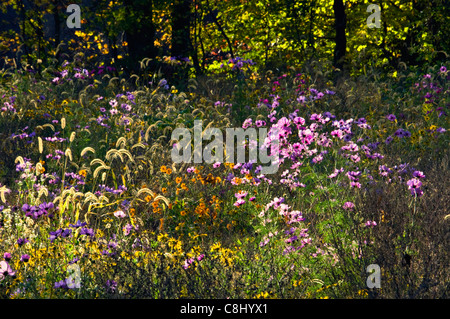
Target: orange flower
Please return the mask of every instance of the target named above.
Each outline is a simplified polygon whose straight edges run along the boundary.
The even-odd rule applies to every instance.
[[[170,175],[172,173],[172,169],[168,168],[166,170],[166,174]]]
[[[184,210],[182,210],[180,213],[181,216],[184,216],[188,213]]]
[[[164,173],[167,171],[167,167],[163,165],[163,166],[160,167],[160,171]]]
[[[176,181],[177,184],[181,183],[182,179],[181,177],[177,177],[175,181]]]
[[[160,190],[164,193],[168,192],[167,191],[167,188],[164,187]]]
[[[86,177],[87,173],[87,171],[83,169],[79,171],[78,174],[84,177]]]

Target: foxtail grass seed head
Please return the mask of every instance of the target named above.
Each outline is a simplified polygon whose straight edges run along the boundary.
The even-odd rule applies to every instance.
[[[62,118],[61,119],[61,128],[64,129],[66,125],[66,121],[64,117]]]
[[[70,142],[73,142],[75,138],[76,134],[76,132],[72,132],[69,139]]]
[[[87,152],[91,152],[95,154],[95,149],[94,149],[91,147],[87,147],[85,148],[81,151],[80,156],[83,157]],[[92,163],[91,164],[92,166]]]
[[[125,137],[121,137],[117,140],[116,145],[117,146],[115,147],[120,148],[121,145],[125,146],[126,142],[126,138]]]
[[[65,156],[68,156],[70,161],[72,161],[72,153],[70,148],[67,148],[65,152]]]
[[[43,168],[42,164],[39,162],[36,164],[36,175],[38,175],[42,172]]]
[[[24,165],[25,163],[23,157],[20,156],[16,157],[15,162],[15,163],[20,162],[21,165]]]
[[[5,194],[8,193],[12,192],[11,191],[10,189],[6,188],[6,186],[2,186],[0,189],[0,197],[4,204],[5,202],[6,204],[6,198]]]
[[[43,142],[41,137],[38,137],[38,143],[39,153],[41,153],[42,155],[43,149]]]

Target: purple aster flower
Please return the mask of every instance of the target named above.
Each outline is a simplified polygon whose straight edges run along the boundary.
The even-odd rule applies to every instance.
[[[354,135],[350,133],[350,134],[345,135],[343,139],[346,143],[347,142],[351,141],[351,140],[353,136]]]
[[[113,280],[107,280],[105,285],[108,291],[108,292],[113,293],[114,293],[117,287],[117,282]]]
[[[421,178],[425,178],[425,176],[423,172],[421,171],[414,171],[413,174],[414,177]]]
[[[130,224],[128,224],[123,227],[123,231],[125,236],[128,236],[133,228],[134,227]]]
[[[28,239],[24,238],[20,238],[17,240],[17,244],[20,246],[24,245],[24,244],[29,242]]]
[[[3,257],[5,260],[6,261],[10,261],[12,257],[11,254],[12,253],[6,252],[5,252],[3,256]]]
[[[80,233],[82,235],[87,235],[91,237],[94,237],[94,233],[93,229],[87,228],[81,228]]]
[[[67,280],[60,280],[62,281],[55,282],[54,286],[57,290],[59,288],[63,288],[67,289],[68,287],[66,281]]]
[[[266,238],[268,239],[263,240],[265,241],[260,242],[259,246],[262,247],[266,246],[269,242],[270,239]]]
[[[393,114],[391,114],[385,117],[390,121],[395,121],[397,119],[395,115]]]
[[[73,224],[69,224],[70,227],[77,228],[82,227],[88,224],[85,222],[80,222],[80,220],[78,220],[77,223]]]
[[[410,135],[410,132],[409,132],[405,130],[400,128],[401,129],[399,129],[393,134],[396,136],[400,138],[407,137],[411,136]]]
[[[23,254],[20,259],[21,261],[27,263],[29,261],[30,257],[28,254]]]
[[[49,236],[49,240],[53,243],[54,240],[62,233],[62,229],[59,229],[56,231],[49,232],[50,238]]]
[[[385,141],[385,142],[387,145],[391,143],[393,139],[393,137],[392,136],[388,136]]]
[[[66,229],[64,229],[61,234],[62,237],[65,238],[70,236],[72,232],[72,229],[68,228]]]

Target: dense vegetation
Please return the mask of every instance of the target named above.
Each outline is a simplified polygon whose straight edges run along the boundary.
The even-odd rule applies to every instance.
[[[0,98],[0,292],[1,298],[448,298],[449,294],[449,137],[448,7],[444,1],[380,1],[381,28],[367,27],[367,1],[241,1],[184,0],[170,1],[81,1],[81,29],[67,29],[66,0],[25,1],[11,0],[0,3],[4,16],[0,38],[1,63]],[[174,163],[170,155],[176,141],[171,136],[175,128],[184,127],[193,133],[195,120],[202,120],[203,128],[266,128],[277,135],[280,164],[276,174],[261,174],[260,162]],[[381,288],[369,288],[366,269],[371,263],[381,266]],[[244,146],[250,152],[256,143],[248,138]],[[274,146],[270,137],[264,141],[268,148]]]

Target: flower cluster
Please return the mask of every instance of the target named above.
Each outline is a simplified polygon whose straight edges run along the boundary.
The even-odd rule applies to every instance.
[[[44,203],[46,202],[39,204],[38,206],[32,205],[27,204],[27,203],[23,204],[22,209],[22,210],[25,214],[25,216],[32,217],[33,219],[37,219],[42,216],[45,216],[49,218],[53,218],[55,209],[53,202]]]
[[[253,66],[255,63],[250,59],[244,59],[241,57],[236,57],[234,58],[230,58],[227,63],[230,68],[231,66],[231,70],[234,71],[242,71],[245,65],[249,66]],[[224,67],[224,64],[221,64],[220,68]]]
[[[10,96],[8,101],[3,102],[4,107],[1,107],[0,111],[3,113],[9,112],[11,113],[15,113],[17,112],[15,106],[16,96]],[[5,98],[6,95],[2,95],[2,99]]]
[[[195,261],[196,259],[199,263],[205,256],[204,254],[201,254],[195,258],[193,257],[190,258],[185,260],[182,266],[185,270],[189,268]]]
[[[421,189],[422,183],[419,178],[413,178],[407,181],[408,190],[409,189],[410,191],[412,196],[414,196],[421,197],[423,194],[423,190]]]

